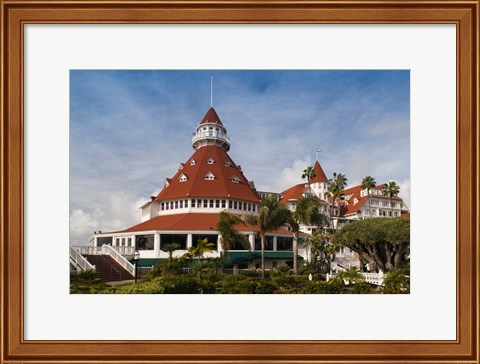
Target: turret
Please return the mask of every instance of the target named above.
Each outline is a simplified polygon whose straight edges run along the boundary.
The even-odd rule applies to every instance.
[[[200,123],[196,128],[196,132],[193,135],[192,142],[192,146],[194,149],[198,149],[204,146],[215,146],[219,147],[228,152],[230,148],[230,140],[227,135],[227,131],[220,120],[216,112],[212,106],[206,114]]]

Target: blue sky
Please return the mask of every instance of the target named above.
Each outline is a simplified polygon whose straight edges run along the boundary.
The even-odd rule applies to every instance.
[[[214,77],[214,107],[228,131],[232,144],[229,154],[237,164],[241,164],[247,178],[254,181],[257,189],[279,192],[301,181],[301,171],[314,163],[317,145],[320,150],[319,161],[328,177],[337,171],[346,174],[350,186],[358,185],[363,177],[371,175],[380,183],[393,179],[401,186],[401,196],[410,204],[410,71],[130,71],[106,71],[72,70],[70,76],[70,239],[72,243],[84,243],[95,230],[110,231],[123,229],[139,222],[141,205],[160,190],[165,178],[174,176],[180,162],[185,162],[193,152],[191,145],[192,133],[210,106],[210,75]]]

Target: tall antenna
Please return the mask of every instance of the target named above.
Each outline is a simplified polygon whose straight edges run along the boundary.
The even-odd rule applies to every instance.
[[[213,75],[211,75],[211,107],[213,107]]]
[[[316,149],[316,161],[318,161],[318,154],[323,151],[317,147],[319,146],[317,146]]]

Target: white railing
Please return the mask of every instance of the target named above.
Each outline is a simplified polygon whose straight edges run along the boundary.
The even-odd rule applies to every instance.
[[[134,255],[135,251],[135,247],[131,246],[111,246],[114,250],[123,255]]]
[[[118,252],[113,248],[109,245],[103,245],[101,248],[101,253],[107,255],[109,255],[116,261],[124,268],[133,276],[135,276],[135,266],[133,265],[127,260]]]
[[[229,143],[230,143],[230,139],[228,138],[226,134],[217,132],[202,132],[194,135],[192,139],[192,142],[194,142],[200,139],[202,139],[206,137],[212,137],[220,139],[228,142]]]
[[[365,273],[361,272],[362,276],[363,275],[365,282],[373,284],[380,286],[383,286],[384,284],[384,274],[381,270],[379,273]]]
[[[70,250],[70,257],[72,262],[74,262],[74,265],[79,268],[83,271],[90,270],[95,270],[95,266],[91,265],[82,255],[76,248],[70,247],[69,252]]]
[[[101,247],[94,246],[90,246],[84,245],[86,246],[75,246],[70,248],[72,248],[82,255],[100,255],[102,254]]]

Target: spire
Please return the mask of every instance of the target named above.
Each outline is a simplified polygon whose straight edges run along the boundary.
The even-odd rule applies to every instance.
[[[328,183],[328,179],[325,174],[323,170],[318,161],[316,161],[314,167],[315,177],[309,182],[313,183],[320,182]]]
[[[223,126],[223,125],[218,115],[213,107],[210,107],[209,109],[200,123],[201,124],[209,123],[218,124]]]

